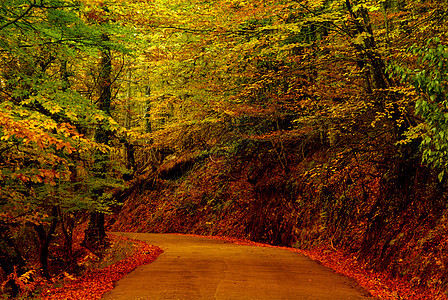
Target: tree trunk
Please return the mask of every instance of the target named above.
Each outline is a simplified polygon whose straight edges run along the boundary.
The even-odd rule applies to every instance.
[[[105,249],[109,246],[109,242],[105,230],[105,225],[104,214],[99,212],[91,212],[89,216],[89,220],[87,229],[85,231],[85,237],[82,243],[82,246],[88,249],[98,256],[102,257]]]
[[[353,28],[351,31],[355,37],[362,34],[366,34],[363,40],[364,45],[356,44],[354,46],[358,52],[360,64],[359,62],[360,68],[365,68],[369,76],[365,76],[365,80],[371,81],[366,83],[366,87],[368,87],[368,92],[370,93],[372,89],[384,89],[391,85],[386,75],[386,66],[383,59],[379,53],[374,38],[369,15],[367,9],[363,7],[358,8],[358,9],[355,13],[353,9],[352,4],[349,0],[346,0],[346,7],[352,18]]]
[[[111,105],[112,95],[111,91],[112,73],[112,66],[111,51],[105,44],[102,49],[100,65],[99,84],[99,98],[97,102],[98,108],[103,111],[109,116],[111,113]],[[101,257],[104,249],[108,247],[109,243],[105,230],[104,219],[104,215],[100,212],[94,211],[90,213],[89,218],[88,227],[85,232],[85,237],[82,243],[82,245],[90,250],[97,255]],[[104,178],[108,170],[107,163],[109,160],[109,155],[98,151],[95,156],[95,165],[94,170],[98,178]],[[95,132],[95,142],[103,144],[108,144],[110,137],[110,132],[100,125]],[[104,188],[99,188],[94,191],[94,198],[95,196],[98,200],[104,192]],[[104,33],[101,38],[105,42],[109,41],[109,37]]]
[[[75,217],[71,215],[69,214],[71,213],[64,213],[59,207],[58,211],[61,227],[62,232],[64,237],[64,249],[66,257],[65,259],[71,263],[73,262],[73,253],[72,249],[73,237],[73,232],[75,225]]]
[[[10,275],[16,270],[17,274],[22,274],[25,264],[25,262],[16,246],[13,241],[11,233],[7,225],[0,224],[0,268],[4,271],[6,276]],[[13,279],[10,279],[2,283],[3,288],[2,289],[4,293],[13,297],[17,296],[21,290]]]
[[[368,10],[364,7],[359,7],[355,13],[350,0],[346,0],[346,7],[352,19],[353,27],[351,31],[354,37],[358,36],[362,34],[366,34],[363,40],[363,44],[354,44],[358,57],[358,64],[363,71],[363,77],[366,82],[366,91],[368,94],[372,94],[376,91],[380,93],[385,93],[383,91],[394,85],[392,81],[386,74],[386,64],[377,48],[372,28]],[[394,122],[394,133],[397,139],[401,139],[404,133],[411,124],[406,123],[402,124],[397,121],[401,118],[402,114],[397,104],[393,103],[392,118]],[[376,100],[374,104],[375,104],[378,110],[385,110],[385,99],[395,96],[389,93],[387,96],[375,97],[381,100]],[[358,4],[357,1],[353,1],[354,4]],[[389,99],[390,101],[394,101],[394,99]]]
[[[47,232],[42,224],[34,224],[34,228],[37,233],[39,241],[39,261],[41,265],[42,276],[48,279],[51,278],[48,268],[48,264],[49,246],[55,232],[58,220],[58,210],[56,206],[53,206],[51,215],[52,219],[50,227]]]
[[[149,85],[148,85],[145,90],[145,96],[147,100],[146,99],[145,106],[145,114],[146,128],[146,132],[148,133],[152,131],[152,127],[150,118],[151,116],[151,111],[150,113],[151,107],[151,103],[150,99],[151,93],[151,89]]]
[[[129,139],[125,137],[123,141],[124,146],[126,155],[126,169],[130,172],[123,175],[123,179],[126,181],[132,180],[134,176],[136,168],[135,155],[135,146]],[[127,77],[127,83],[128,83],[127,87],[126,112],[124,125],[126,129],[130,129],[132,124],[132,116],[131,111],[132,107],[131,103],[132,91],[132,71],[131,64],[128,68]]]

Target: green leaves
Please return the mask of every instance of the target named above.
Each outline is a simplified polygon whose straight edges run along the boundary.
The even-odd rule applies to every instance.
[[[395,66],[394,71],[402,81],[411,83],[420,95],[420,97],[416,102],[415,108],[416,114],[422,117],[427,127],[427,131],[422,133],[421,138],[422,160],[432,166],[440,170],[439,179],[441,180],[448,169],[448,112],[448,104],[447,100],[448,86],[447,84],[448,76],[447,68],[448,64],[448,47],[440,42],[440,38],[432,38],[427,40],[426,47],[411,46],[407,52],[414,55],[421,68],[412,70],[403,67]]]
[[[92,196],[93,187],[97,186],[94,171],[94,155],[97,151],[109,152],[111,147],[92,140],[93,131],[98,127],[113,133],[123,134],[123,130],[110,116],[96,108],[94,101],[97,96],[93,90],[95,85],[95,66],[101,49],[105,47],[121,50],[125,48],[114,41],[104,41],[100,35],[106,32],[111,34],[112,38],[117,31],[123,36],[128,33],[110,24],[90,24],[82,15],[82,8],[79,1],[48,0],[44,1],[6,0],[0,3],[0,98],[0,179],[1,183],[0,198],[7,200],[1,208],[14,216],[22,216],[26,218],[37,211],[45,211],[50,204],[75,211],[92,210],[107,211],[108,197],[95,200]],[[109,183],[104,178],[98,185],[111,188],[118,188],[120,183],[109,178]],[[25,204],[23,209],[18,208],[19,203]],[[108,171],[113,167],[110,163]]]

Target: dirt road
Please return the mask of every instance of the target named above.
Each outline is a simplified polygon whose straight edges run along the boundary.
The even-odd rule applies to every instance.
[[[332,300],[373,299],[351,279],[339,275],[302,255],[287,250],[273,248],[237,245],[223,241],[205,238],[165,234],[123,233],[123,235],[141,240],[154,245],[161,247],[165,252],[149,265],[139,267],[119,281],[113,290],[104,295],[103,299],[256,299],[311,299],[315,300],[326,299]]]

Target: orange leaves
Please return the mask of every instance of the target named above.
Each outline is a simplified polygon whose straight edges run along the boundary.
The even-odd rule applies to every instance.
[[[39,169],[37,174],[32,175],[30,178],[31,181],[35,183],[45,183],[55,187],[56,184],[56,179],[60,178],[60,173],[55,171],[56,170]]]
[[[30,144],[34,145],[41,149],[44,149],[53,146],[58,150],[62,150],[65,149],[69,154],[75,150],[71,145],[71,144],[56,137],[48,131],[56,130],[56,122],[49,120],[43,121],[36,119],[22,119],[22,120],[14,118],[10,115],[3,111],[0,111],[0,124],[2,136],[0,138],[1,140],[16,144],[21,144],[25,146],[31,146]],[[69,129],[67,125],[62,125],[59,130],[69,135],[74,133],[73,129]]]
[[[379,299],[411,299],[416,300],[433,299],[444,300],[448,298],[440,291],[428,288],[412,286],[411,283],[403,278],[397,278],[386,272],[375,272],[370,269],[368,264],[359,262],[357,256],[350,256],[340,251],[335,251],[324,248],[315,248],[311,250],[301,250],[300,252],[308,256],[312,259],[317,261],[323,265],[332,269],[337,273],[353,278],[363,287],[370,292],[370,294]]]
[[[117,263],[102,269],[95,270],[78,279],[68,276],[64,276],[68,279],[63,287],[55,288],[47,287],[41,296],[44,300],[61,299],[101,299],[104,293],[112,289],[114,281],[117,281],[140,265],[148,264],[155,260],[163,251],[158,247],[149,245],[143,242],[133,240],[134,246],[134,252],[129,256]],[[130,240],[124,237],[110,235],[110,237],[114,242],[120,244]]]
[[[16,178],[22,181],[22,182],[26,182],[30,181],[30,178],[22,173],[13,173],[11,177],[14,178]]]
[[[6,280],[2,282],[2,285],[0,285],[1,290],[3,290],[8,282],[10,280],[14,282],[19,288],[21,292],[21,296],[24,297],[31,296],[33,292],[34,292],[36,288],[42,282],[39,280],[35,280],[35,275],[37,274],[36,270],[32,269],[33,270],[28,271],[21,275],[18,275],[17,267],[14,267],[14,269],[13,273],[9,274],[9,275]]]
[[[56,186],[56,180],[60,178],[61,178],[61,173],[56,171],[52,169],[51,170],[47,169],[40,169],[38,170],[33,170],[29,171],[27,170],[23,170],[23,172],[19,172],[13,173],[9,176],[12,179],[16,179],[21,181],[25,183],[29,182],[36,183],[43,183],[48,184],[52,186]]]
[[[255,116],[266,116],[274,113],[275,109],[275,107],[264,108],[259,105],[255,105],[239,104],[241,105],[230,107],[229,107],[223,112],[225,113],[232,116],[242,116],[246,115]]]

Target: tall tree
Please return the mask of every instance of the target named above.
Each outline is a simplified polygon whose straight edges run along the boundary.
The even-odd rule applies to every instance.
[[[98,91],[99,97],[97,101],[98,108],[110,117],[111,115],[111,108],[112,94],[111,90],[112,78],[112,58],[111,51],[107,44],[110,40],[109,36],[105,33],[101,35],[101,40],[106,43],[102,46],[101,53],[101,58],[99,66],[98,87]],[[104,216],[102,212],[94,211],[90,213],[88,227],[82,244],[91,250],[101,254],[104,249],[108,246],[107,236],[105,231]],[[107,152],[105,153],[97,149],[94,159],[94,172],[96,177],[101,180],[106,180],[109,168],[109,156]],[[105,124],[101,124],[95,130],[95,141],[101,144],[108,145],[111,139],[111,131],[105,128]],[[106,191],[104,186],[99,186],[94,189],[94,196],[99,202]]]
[[[33,239],[37,240],[39,246],[33,250],[38,254],[43,276],[48,274],[48,251],[56,225],[70,214],[79,214],[89,211],[108,211],[108,200],[96,196],[97,187],[105,188],[112,185],[116,187],[115,183],[106,179],[99,180],[95,173],[95,154],[108,149],[99,136],[96,141],[89,136],[100,120],[103,129],[115,133],[120,126],[110,118],[110,110],[104,107],[110,104],[110,90],[104,89],[101,109],[96,108],[89,97],[87,86],[86,58],[94,56],[97,49],[102,49],[104,53],[114,43],[99,39],[100,35],[110,30],[98,24],[89,24],[79,15],[82,10],[80,1],[60,0],[41,1],[9,0],[0,3],[0,91],[0,207],[0,225],[7,229],[0,244],[0,253],[18,253],[7,257],[14,258],[11,264],[21,266],[18,270],[25,271],[27,266],[22,262],[34,256],[13,245],[20,245],[25,233],[34,230]],[[14,269],[5,266],[7,273]],[[102,86],[110,85],[110,78]],[[69,230],[65,230],[66,236],[70,237]]]

